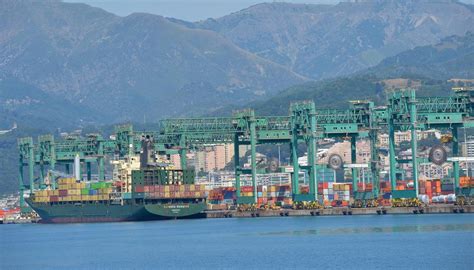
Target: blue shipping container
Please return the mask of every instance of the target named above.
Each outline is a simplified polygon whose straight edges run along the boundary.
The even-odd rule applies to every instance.
[[[224,199],[232,199],[234,198],[234,194],[236,193],[230,191],[226,191],[224,194]]]

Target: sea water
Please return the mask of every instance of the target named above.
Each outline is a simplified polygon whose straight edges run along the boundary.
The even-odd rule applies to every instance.
[[[433,215],[335,216],[256,218],[238,218],[109,223],[85,224],[36,224],[0,225],[0,269],[282,269],[474,269],[474,214],[440,214]]]

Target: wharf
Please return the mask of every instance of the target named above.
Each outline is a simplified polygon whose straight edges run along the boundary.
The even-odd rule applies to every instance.
[[[444,205],[433,205],[417,207],[385,207],[363,208],[338,207],[321,209],[303,210],[288,209],[272,210],[261,210],[241,212],[236,210],[228,210],[206,211],[206,218],[222,218],[237,217],[241,218],[252,217],[303,216],[326,216],[349,215],[373,215],[396,214],[426,214],[449,213],[474,213],[474,205],[464,206],[458,206],[446,204]]]

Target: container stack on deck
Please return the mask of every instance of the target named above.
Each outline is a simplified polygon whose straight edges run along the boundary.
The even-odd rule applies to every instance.
[[[145,196],[145,199],[161,199],[166,198],[164,199],[183,198],[200,198],[206,195],[205,185],[191,184],[186,184],[182,185],[150,185],[144,186],[142,191],[140,186],[136,186],[137,192],[144,192]]]
[[[43,203],[54,202],[88,201],[106,200],[110,199],[109,195],[112,191],[112,182],[78,182],[73,178],[62,178],[58,180],[58,184],[57,189],[43,190],[36,190],[34,194],[34,201]]]

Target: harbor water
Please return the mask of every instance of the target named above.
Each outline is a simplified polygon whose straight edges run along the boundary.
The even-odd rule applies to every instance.
[[[213,219],[84,224],[25,224],[0,226],[0,269],[383,269],[474,269],[474,214],[440,214],[432,215],[341,216]]]

